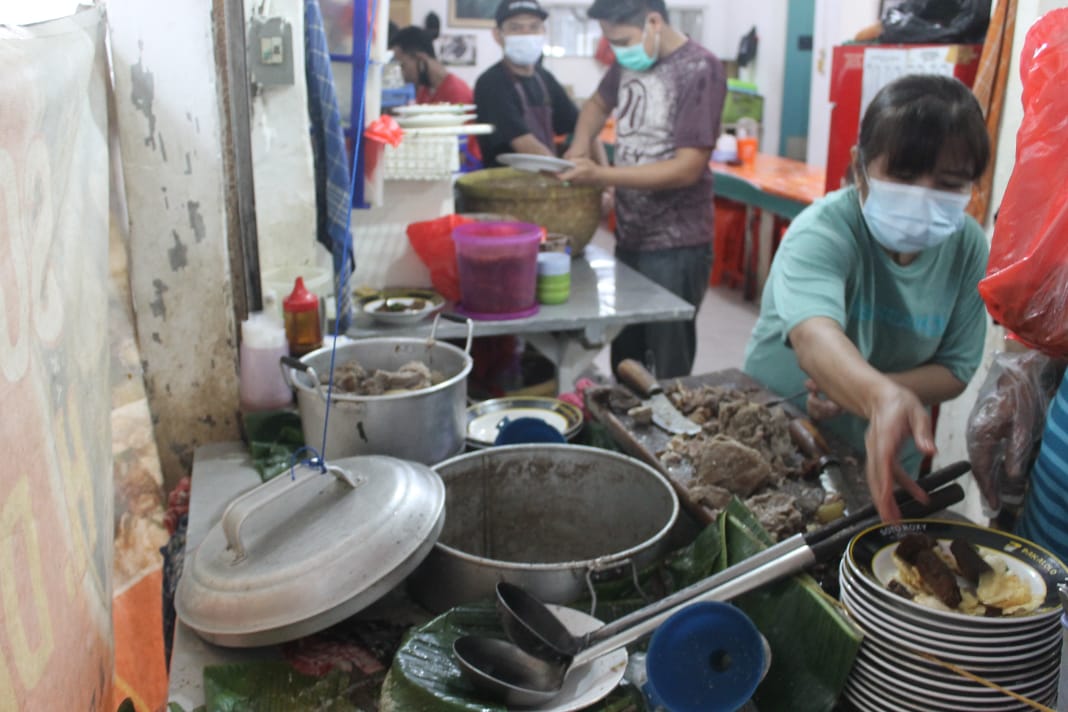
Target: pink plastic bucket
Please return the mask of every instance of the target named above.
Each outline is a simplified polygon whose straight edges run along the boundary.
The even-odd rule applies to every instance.
[[[461,297],[460,310],[473,318],[496,319],[517,318],[536,313],[537,258],[542,231],[538,225],[520,222],[477,222],[456,226],[452,233],[456,251]]]

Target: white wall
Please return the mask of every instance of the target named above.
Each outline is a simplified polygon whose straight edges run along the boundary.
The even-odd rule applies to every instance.
[[[256,94],[251,106],[251,133],[260,270],[267,272],[277,267],[315,264],[316,255],[316,204],[312,152],[308,128],[307,87],[305,80],[303,0],[266,0],[266,2],[245,2],[246,16],[280,17],[292,26],[294,85],[265,87]]]
[[[157,5],[133,0],[108,0],[107,7],[117,121],[128,210],[131,291],[148,395],[165,479],[169,486],[190,471],[196,445],[237,438],[237,345],[228,243],[221,107],[225,99],[218,82],[224,70],[217,62],[211,0],[184,0],[179,11],[161,12]]]
[[[859,30],[875,23],[878,19],[879,0],[817,0],[813,44],[813,58],[809,116],[809,131],[806,163],[823,168],[827,160],[832,105],[829,100],[830,82],[833,48],[853,38]]]
[[[680,0],[667,3],[672,8],[704,8],[704,36],[696,39],[722,59],[732,59],[736,56],[739,39],[755,24],[760,38],[759,54],[756,63],[745,71],[744,78],[756,81],[765,95],[765,125],[764,146],[778,147],[779,138],[787,11],[787,0],[753,0],[743,3],[707,0]],[[473,86],[479,75],[501,58],[501,50],[493,40],[490,29],[448,26],[447,0],[411,0],[411,23],[421,26],[427,13],[433,10],[442,20],[442,34],[474,34],[477,39],[477,64],[472,67],[453,67],[452,71]],[[565,87],[570,87],[578,100],[582,101],[593,93],[604,71],[592,58],[546,58],[545,65]],[[543,6],[551,13],[554,0],[542,0]],[[578,4],[592,4],[582,0]]]

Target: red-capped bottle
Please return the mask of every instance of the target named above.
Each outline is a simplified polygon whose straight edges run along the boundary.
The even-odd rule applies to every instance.
[[[318,297],[306,289],[302,277],[297,277],[293,290],[283,302],[284,321],[286,337],[289,345],[290,355],[300,357],[322,346],[322,335]]]

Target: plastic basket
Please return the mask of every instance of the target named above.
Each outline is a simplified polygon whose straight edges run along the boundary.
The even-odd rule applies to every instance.
[[[456,135],[434,136],[406,135],[400,145],[396,147],[387,145],[385,149],[384,178],[388,180],[446,180],[459,170],[459,148]]]

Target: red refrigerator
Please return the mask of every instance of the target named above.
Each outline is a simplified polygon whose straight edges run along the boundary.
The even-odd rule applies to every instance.
[[[828,192],[840,188],[850,161],[850,151],[856,142],[863,110],[879,88],[900,76],[913,73],[938,73],[954,76],[970,87],[976,76],[982,45],[887,45],[853,44],[834,47],[830,91],[832,107],[825,186]]]

